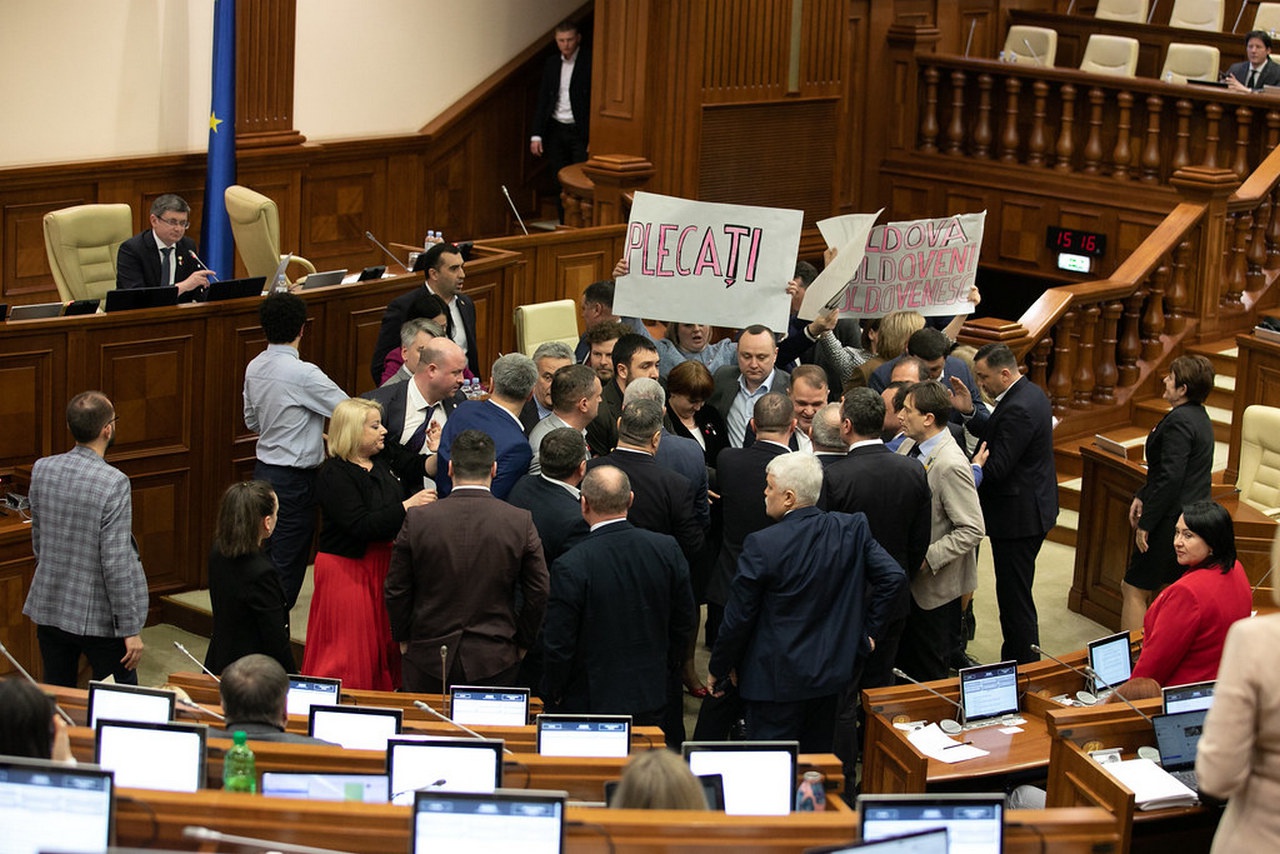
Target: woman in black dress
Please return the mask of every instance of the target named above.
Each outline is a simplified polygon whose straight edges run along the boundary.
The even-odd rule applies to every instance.
[[[272,563],[262,553],[261,544],[274,530],[278,508],[277,496],[267,482],[256,480],[232,484],[223,495],[216,523],[214,543],[209,558],[209,579],[213,629],[204,665],[216,675],[235,660],[249,654],[259,653],[273,657],[288,672],[297,672],[290,643],[288,610],[282,583]]]

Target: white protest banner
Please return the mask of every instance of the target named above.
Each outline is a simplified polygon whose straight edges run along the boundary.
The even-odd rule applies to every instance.
[[[818,221],[817,226],[828,246],[838,249],[835,257],[814,280],[806,290],[798,316],[804,320],[813,320],[828,305],[841,298],[844,289],[861,265],[866,251],[868,239],[876,220],[884,210],[882,208],[874,214],[850,214]]]
[[[637,191],[632,208],[624,253],[629,263],[629,274],[617,279],[614,314],[683,322],[695,322],[736,328],[762,323],[776,330],[785,330],[788,324],[790,300],[785,289],[794,272],[803,218],[799,210],[707,203]]]
[[[970,313],[972,307],[967,298],[976,278],[986,216],[984,212],[885,224],[872,229],[861,266],[850,281],[840,308],[843,315],[874,318],[899,310],[914,310],[926,316],[941,316]]]

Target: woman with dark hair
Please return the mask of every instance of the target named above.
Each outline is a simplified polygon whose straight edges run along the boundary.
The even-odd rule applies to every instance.
[[[1153,592],[1175,580],[1181,572],[1174,554],[1174,525],[1183,504],[1210,500],[1214,441],[1213,427],[1203,404],[1215,384],[1212,362],[1202,355],[1187,355],[1174,360],[1164,381],[1163,398],[1173,407],[1148,435],[1145,451],[1148,473],[1146,482],[1132,500],[1129,520],[1134,532],[1135,547],[1122,586],[1121,629],[1131,630],[1140,628]]]
[[[1215,502],[1204,501],[1186,505],[1175,523],[1174,552],[1185,573],[1159,595],[1145,615],[1143,649],[1132,673],[1132,679],[1149,678],[1164,686],[1214,680],[1217,676],[1227,631],[1233,623],[1250,615],[1253,597],[1243,567],[1237,559],[1232,520],[1227,510]]]
[[[13,677],[0,681],[0,756],[22,757],[57,761],[74,764],[66,725],[56,713],[53,699],[45,694],[37,687],[24,679]]]
[[[448,337],[450,317],[448,308],[438,296],[424,288],[410,304],[407,310],[405,322],[421,318],[431,322],[436,337]],[[403,347],[392,347],[386,355],[380,383],[384,383],[398,372],[405,361]]]
[[[215,525],[215,536],[208,563],[213,629],[204,665],[217,675],[228,665],[246,654],[259,653],[273,657],[288,672],[297,672],[290,643],[288,606],[279,574],[261,549],[262,542],[271,535],[277,520],[278,500],[270,485],[263,480],[234,483],[224,492]]]

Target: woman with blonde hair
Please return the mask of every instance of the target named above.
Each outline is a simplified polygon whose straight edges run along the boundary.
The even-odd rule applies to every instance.
[[[610,802],[610,808],[621,809],[703,810],[708,808],[701,783],[682,759],[670,751],[659,748],[637,753],[626,765],[621,780]]]
[[[407,509],[435,501],[435,490],[420,490],[407,500],[400,481],[379,454],[383,450],[386,433],[379,403],[355,397],[339,403],[332,414],[328,436],[328,459],[317,474],[316,491],[323,515],[314,570],[314,585],[302,671],[309,675],[341,678],[345,687],[391,691],[400,685],[400,654],[392,637],[382,591],[391,556],[391,543],[401,528]]]

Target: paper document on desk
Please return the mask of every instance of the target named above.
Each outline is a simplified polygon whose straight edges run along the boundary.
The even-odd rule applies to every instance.
[[[957,741],[943,733],[936,723],[907,734],[907,738],[914,747],[928,757],[946,763],[951,764],[988,755],[988,751]]]
[[[1172,776],[1150,759],[1138,758],[1104,765],[1105,771],[1133,791],[1137,808],[1144,811],[1174,807],[1194,806],[1198,801],[1196,793]]]

